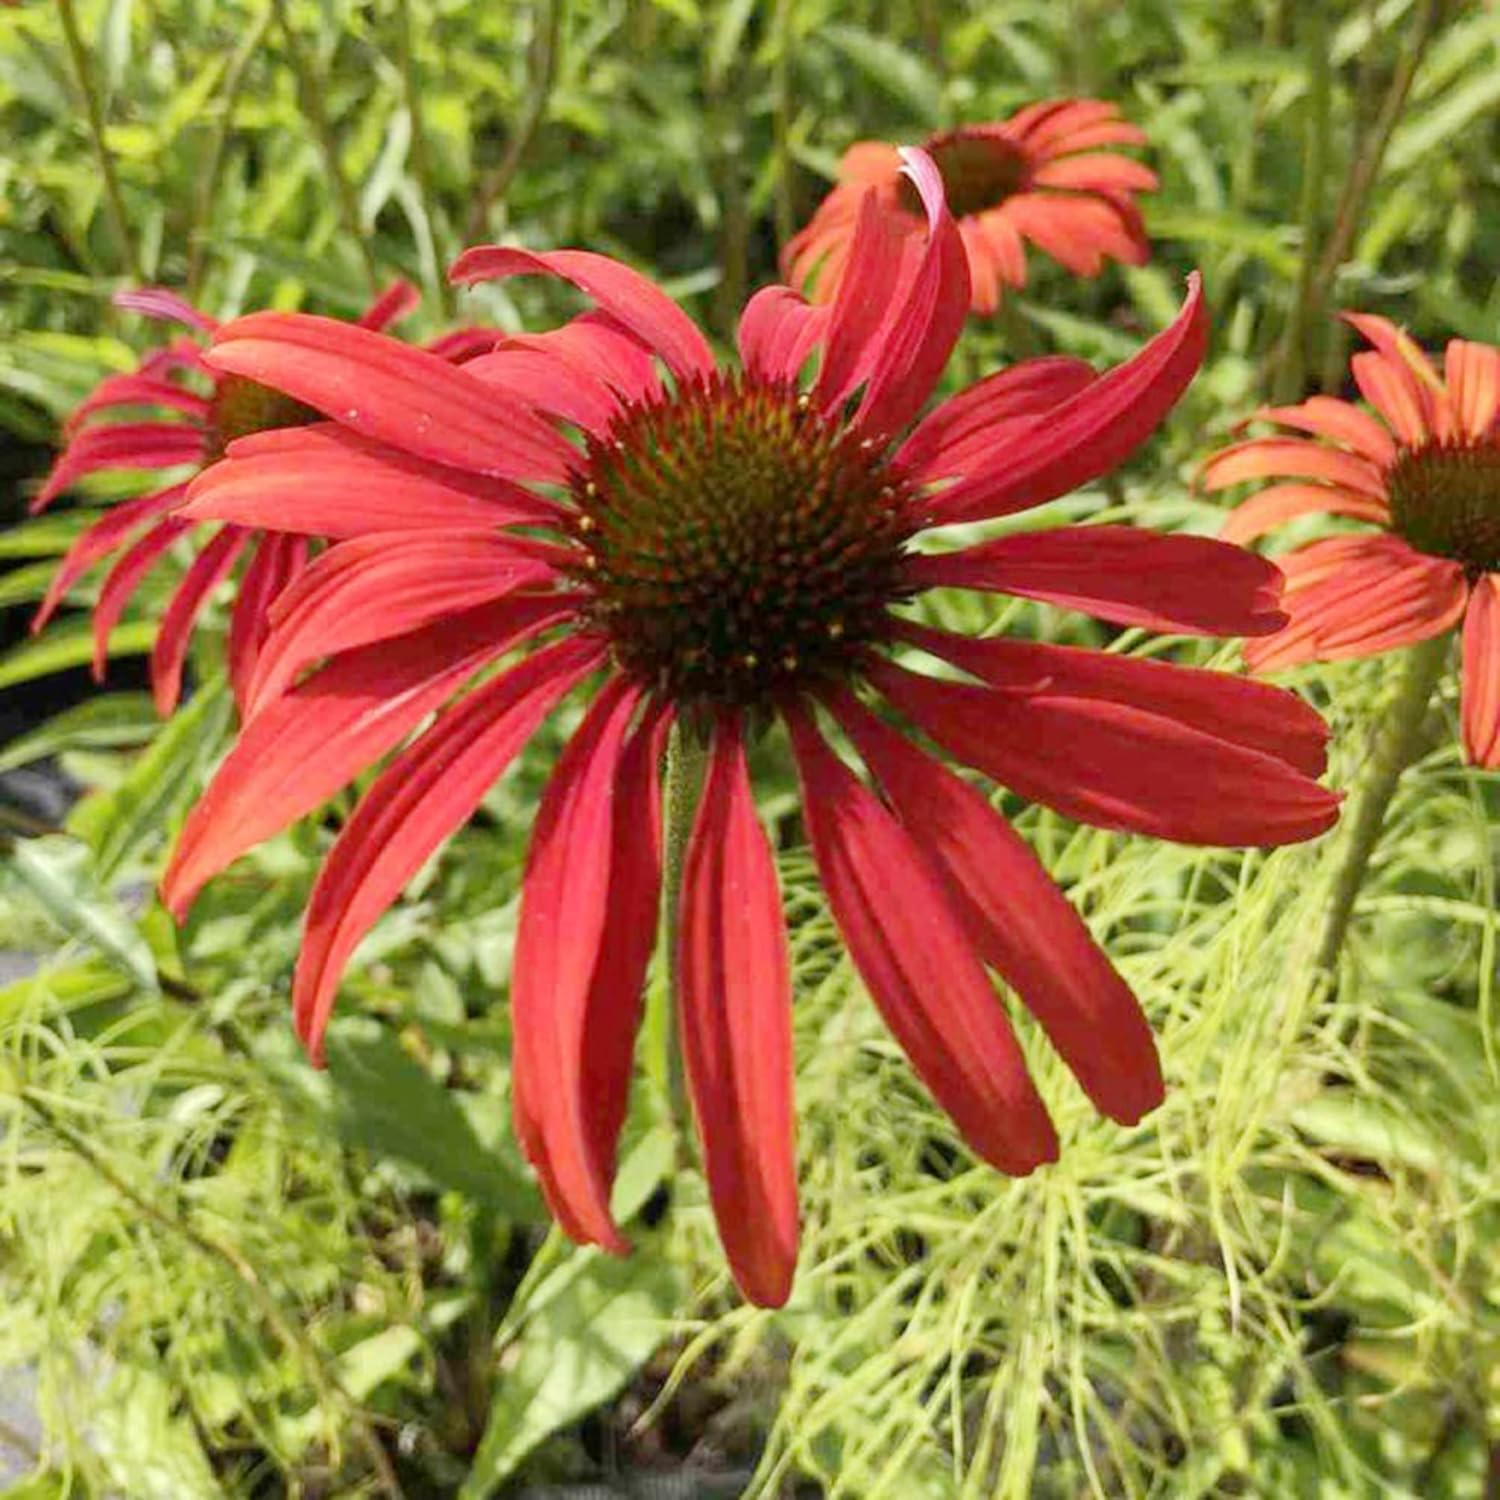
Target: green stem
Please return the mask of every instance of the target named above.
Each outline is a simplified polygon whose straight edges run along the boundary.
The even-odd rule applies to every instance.
[[[773,153],[776,164],[774,215],[778,247],[783,249],[797,230],[794,171],[791,147],[791,133],[793,102],[791,59],[794,37],[795,0],[776,0],[773,22],[774,47],[773,74]]]
[[[1303,49],[1309,76],[1300,219],[1301,227],[1301,251],[1297,288],[1279,352],[1274,396],[1282,404],[1298,398],[1304,383],[1310,337],[1320,300],[1317,291],[1317,254],[1321,235],[1331,111],[1331,64],[1329,54],[1329,27],[1327,7],[1314,3],[1303,10]]]
[[[538,0],[534,13],[534,29],[529,58],[531,85],[501,161],[483,182],[473,204],[467,227],[467,242],[474,245],[487,238],[490,215],[494,204],[506,194],[543,120],[556,75],[566,0]]]
[[[193,222],[189,235],[189,260],[186,278],[186,293],[190,301],[197,296],[203,273],[212,208],[236,108],[250,61],[259,51],[273,16],[274,4],[267,4],[252,24],[230,62],[220,101],[220,111],[212,144],[197,183]]]
[[[1369,770],[1352,814],[1346,824],[1344,857],[1334,881],[1325,929],[1315,964],[1319,970],[1334,972],[1372,855],[1378,843],[1390,805],[1403,773],[1420,758],[1426,743],[1425,724],[1428,708],[1447,661],[1450,635],[1446,632],[1410,648],[1395,697],[1382,723]]]
[[[138,281],[144,278],[136,246],[128,229],[128,221],[114,161],[106,140],[102,106],[94,81],[88,53],[79,31],[73,0],[57,0],[58,13],[77,82],[83,98],[90,136],[104,186],[108,214],[126,269]]]
[[[335,196],[345,231],[356,246],[372,296],[380,291],[380,279],[372,248],[361,227],[358,208],[351,183],[344,171],[331,121],[325,108],[322,81],[316,77],[287,11],[286,0],[272,0],[277,22],[283,37],[296,83],[300,108],[313,128]]]
[[[422,93],[416,63],[411,0],[397,0],[397,35],[405,96],[411,129],[411,158],[413,170],[429,227],[435,238],[437,233],[435,211],[438,200],[434,188]],[[454,287],[443,274],[438,275],[438,293],[440,306],[445,316],[451,316],[455,306]]]

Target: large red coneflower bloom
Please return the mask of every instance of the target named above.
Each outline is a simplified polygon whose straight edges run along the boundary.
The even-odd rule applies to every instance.
[[[298,1032],[317,1056],[343,966],[360,938],[569,692],[591,681],[591,700],[541,798],[526,865],[512,980],[515,1126],[560,1221],[577,1240],[625,1248],[608,1203],[661,881],[657,771],[667,728],[702,739],[709,761],[681,881],[678,1024],[714,1209],[737,1282],[757,1303],[778,1304],[788,1295],[797,1243],[788,954],[773,854],[752,801],[746,746],[778,720],[789,735],[814,854],[852,961],[919,1074],[977,1152],[1006,1172],[1027,1173],[1059,1147],[985,966],[1011,982],[1101,1110],[1132,1123],[1162,1097],[1153,1040],[1136,1002],[1038,862],[980,791],[910,739],[910,729],[1019,793],[1105,827],[1220,845],[1273,845],[1317,835],[1335,818],[1335,797],[1319,786],[1326,730],[1317,715],[1283,691],[1213,673],[1016,639],[967,640],[894,611],[934,586],[1000,591],[1188,634],[1262,633],[1280,625],[1278,574],[1254,555],[1211,540],[1092,525],[1010,535],[946,554],[912,550],[918,532],[1035,507],[1114,467],[1148,436],[1202,361],[1206,323],[1196,282],[1178,320],[1135,358],[1101,378],[1074,359],[1046,358],[993,375],[918,420],[967,314],[968,283],[961,243],[931,159],[913,151],[907,167],[930,222],[922,256],[912,261],[872,205],[856,235],[853,275],[830,308],[774,286],[751,299],[739,324],[739,368],[721,367],[693,323],[651,283],[603,255],[487,247],[460,258],[456,281],[545,273],[573,283],[598,305],[562,327],[457,368],[368,332],[300,315],[258,314],[222,329],[208,357],[219,370],[271,384],[336,421],[245,440],[194,484],[185,515],[343,537],[284,594],[252,685],[250,722],[186,825],[163,888],[174,913],[231,860],[322,802],[441,710],[375,780],[331,848],[311,897],[293,993]],[[908,653],[947,660],[962,679],[913,670]],[[857,773],[825,737],[831,720],[863,762]],[[876,692],[907,729],[866,705],[859,689]],[[525,645],[521,664],[484,673]]]
[[[1298,516],[1319,513],[1371,523],[1380,530],[1350,532],[1307,543],[1277,559],[1288,579],[1284,604],[1290,619],[1283,631],[1246,645],[1247,662],[1260,673],[1304,663],[1368,656],[1435,637],[1462,622],[1463,740],[1469,761],[1492,769],[1500,762],[1500,349],[1460,339],[1448,342],[1442,375],[1411,339],[1382,317],[1349,315],[1348,320],[1374,348],[1351,359],[1353,379],[1375,415],[1350,402],[1318,395],[1294,407],[1269,409],[1258,415],[1304,435],[1255,438],[1227,448],[1208,463],[1203,482],[1213,491],[1259,478],[1280,480],[1239,506],[1224,527],[1224,536],[1245,543]]]
[[[1139,266],[1149,259],[1149,247],[1133,194],[1157,188],[1155,173],[1135,160],[1104,147],[1146,144],[1144,133],[1122,119],[1113,103],[1074,99],[1032,104],[1002,122],[957,127],[930,137],[924,146],[941,174],[970,271],[972,311],[986,315],[997,308],[1004,287],[1021,288],[1027,279],[1025,244],[1029,242],[1080,277],[1097,277],[1108,259]],[[838,182],[803,229],[784,248],[781,267],[788,283],[808,288],[818,301],[832,298],[846,270],[863,201],[871,192],[902,234],[919,239],[926,231],[920,199],[902,173],[898,146],[867,140],[850,147],[840,162]]]
[[[176,482],[119,503],[81,533],[64,557],[32,622],[33,632],[43,629],[73,585],[93,566],[118,553],[94,608],[94,676],[102,681],[112,630],[148,572],[191,527],[172,511],[185,495],[188,479],[219,457],[231,441],[251,433],[317,420],[319,412],[252,380],[212,369],[198,340],[187,336],[147,355],[134,372],[107,377],[73,412],[64,427],[65,445],[30,508],[39,513],[82,478],[105,471],[176,471]],[[229,673],[237,700],[242,700],[266,626],[268,605],[308,560],[307,537],[225,526],[206,543],[187,570],[164,613],[150,662],[155,705],[164,716],[176,707],[191,629],[215,589],[245,557],[227,638]],[[167,289],[149,288],[117,294],[114,301],[123,308],[184,325],[200,336],[212,337],[219,323]],[[413,286],[398,280],[358,320],[364,328],[378,331],[413,309],[419,299]],[[454,358],[493,346],[500,335],[465,329],[431,347]]]

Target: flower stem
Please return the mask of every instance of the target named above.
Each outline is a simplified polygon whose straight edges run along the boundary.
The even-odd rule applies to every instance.
[[[273,0],[273,6],[295,79],[300,106],[318,141],[326,171],[332,184],[345,231],[354,242],[372,295],[379,292],[379,274],[371,246],[361,227],[358,208],[352,186],[343,168],[332,124],[323,103],[324,93],[288,14],[285,0]]]
[[[128,221],[114,161],[106,140],[102,106],[94,80],[88,53],[79,30],[73,0],[57,0],[57,7],[69,55],[84,104],[91,139],[104,187],[108,216],[127,271],[138,281],[144,277],[136,246],[129,232]]]
[[[794,172],[795,168],[791,146],[792,120],[794,103],[792,82],[791,55],[794,44],[795,0],[776,0],[772,25],[775,51],[772,65],[773,99],[772,113],[773,153],[776,164],[774,216],[778,247],[783,249],[795,232],[797,225]]]
[[[1382,723],[1369,771],[1348,826],[1343,860],[1335,879],[1324,933],[1316,961],[1317,969],[1332,973],[1336,966],[1371,857],[1377,845],[1390,804],[1403,773],[1421,757],[1426,741],[1424,730],[1428,708],[1447,661],[1450,635],[1446,632],[1410,648],[1396,695]]]
[[[416,65],[412,0],[397,0],[397,36],[404,90],[411,131],[410,153],[412,167],[430,231],[435,241],[437,233],[435,214],[437,199],[434,189],[430,150],[427,136],[422,91]],[[444,316],[452,316],[455,304],[454,287],[441,272],[440,264],[438,279],[438,297]]]

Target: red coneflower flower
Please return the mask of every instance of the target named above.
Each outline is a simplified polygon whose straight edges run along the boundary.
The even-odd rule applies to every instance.
[[[892,612],[922,589],[945,586],[1006,592],[1187,633],[1261,633],[1280,625],[1278,574],[1260,558],[1211,540],[1092,525],[1013,535],[942,555],[909,550],[925,527],[1015,513],[1110,470],[1146,438],[1201,363],[1207,325],[1196,281],[1178,320],[1134,359],[1100,378],[1075,359],[1046,358],[993,375],[916,422],[965,319],[969,285],[960,241],[931,159],[912,151],[907,167],[931,226],[920,257],[908,258],[873,205],[859,225],[846,290],[827,308],[776,286],[752,298],[739,325],[740,368],[721,368],[693,323],[653,285],[612,259],[580,251],[470,250],[453,269],[458,282],[541,273],[571,281],[598,305],[572,322],[456,369],[377,335],[302,315],[256,314],[220,330],[210,361],[329,412],[335,423],[243,440],[193,486],[186,515],[343,537],[284,594],[251,691],[251,721],[186,825],[163,888],[179,916],[206,880],[392,750],[479,671],[550,632],[553,638],[444,709],[374,782],[332,846],[312,894],[293,992],[298,1030],[316,1057],[349,953],[424,861],[465,820],[547,714],[586,679],[599,683],[542,796],[527,860],[512,978],[515,1125],[558,1219],[576,1239],[624,1250],[608,1201],[659,897],[658,762],[668,725],[702,739],[710,755],[681,885],[679,1029],[714,1208],[735,1278],[754,1301],[778,1305],[788,1293],[797,1248],[788,960],[774,860],[751,797],[746,745],[777,719],[789,733],[812,843],[838,927],[871,995],[933,1094],[984,1159],[1017,1174],[1055,1157],[1057,1140],[984,966],[1010,981],[1103,1111],[1131,1123],[1160,1101],[1162,1082],[1150,1032],[1133,998],[1024,843],[977,790],[860,701],[861,683],[955,758],[1068,814],[1108,827],[1209,843],[1271,845],[1314,836],[1334,820],[1336,799],[1311,779],[1324,765],[1324,723],[1283,691],[1198,670],[1018,640],[966,640]],[[955,664],[965,680],[925,675],[893,658],[908,647]],[[829,746],[822,714],[841,726],[880,793]]]
[[[204,361],[203,346],[189,337],[147,355],[134,372],[107,377],[71,415],[64,427],[66,444],[30,508],[37,514],[83,477],[106,470],[201,471],[240,436],[316,420],[320,413],[281,393],[239,376],[219,373]],[[227,525],[208,541],[189,567],[164,614],[151,657],[151,675],[157,710],[166,716],[177,704],[188,643],[194,624],[215,588],[247,556],[231,618],[228,641],[229,676],[239,702],[267,627],[268,605],[305,564],[309,544],[305,536],[260,533]],[[94,614],[94,677],[103,680],[111,632],[145,575],[190,527],[171,511],[187,493],[188,472],[178,482],[117,504],[80,534],[62,561],[31,625],[40,632],[79,577],[111,554],[120,554],[103,583]],[[213,336],[219,323],[167,289],[148,288],[117,294],[116,305]],[[377,331],[413,309],[419,296],[407,282],[397,281],[358,320],[363,327]],[[464,329],[430,347],[456,358],[493,346],[500,335]],[[120,420],[122,412],[156,410],[153,420]],[[107,412],[115,420],[96,425],[93,418]]]
[[[1318,395],[1295,407],[1266,409],[1259,416],[1310,436],[1257,438],[1234,445],[1210,460],[1203,479],[1211,491],[1264,477],[1283,480],[1238,506],[1222,533],[1238,542],[1249,541],[1295,517],[1318,512],[1376,524],[1382,531],[1349,533],[1311,542],[1278,559],[1289,581],[1284,602],[1290,621],[1281,632],[1246,647],[1250,668],[1264,673],[1306,662],[1368,656],[1435,637],[1463,620],[1463,738],[1469,761],[1487,768],[1500,764],[1500,350],[1460,339],[1448,343],[1441,377],[1413,341],[1384,318],[1347,314],[1347,319],[1374,348],[1351,358],[1353,380],[1379,418],[1348,402]]]
[[[1027,240],[1078,276],[1096,277],[1108,259],[1139,266],[1149,259],[1149,248],[1133,194],[1157,188],[1157,177],[1140,162],[1103,147],[1146,144],[1144,132],[1120,118],[1116,105],[1094,100],[1058,100],[1030,105],[1003,122],[959,127],[931,136],[924,145],[940,172],[968,262],[972,310],[983,315],[996,310],[1004,287],[1025,286]],[[871,192],[902,234],[920,238],[926,230],[919,199],[902,173],[898,147],[868,140],[851,146],[839,164],[839,180],[808,223],[783,249],[782,273],[793,286],[808,286],[817,300],[831,299],[847,268],[862,203]]]

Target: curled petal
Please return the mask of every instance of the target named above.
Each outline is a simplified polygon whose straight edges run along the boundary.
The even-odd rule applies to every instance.
[[[808,304],[802,296],[783,285],[763,288],[748,301],[739,322],[737,340],[742,363],[747,371],[763,380],[795,382],[811,351],[824,340],[830,308],[824,304]]]
[[[716,1220],[735,1279],[750,1300],[762,1306],[782,1306],[790,1292],[797,1248],[790,965],[774,859],[754,808],[740,726],[727,719],[719,725],[687,855],[682,888],[679,1019],[684,1057]]]
[[[1279,606],[1282,579],[1275,566],[1252,553],[1212,539],[1182,535],[1163,535],[1126,526],[1096,525],[1017,533],[953,553],[913,557],[907,564],[907,577],[915,588],[954,587],[1001,592],[1082,610],[1107,620],[1161,630],[1208,635],[1265,635],[1286,623]]]
[[[1491,770],[1500,767],[1500,578],[1488,573],[1475,582],[1467,609],[1463,630],[1462,719],[1465,754],[1471,763]]]
[[[372,331],[334,319],[294,313],[259,312],[221,327],[207,356],[214,369],[245,376],[294,397],[354,431],[422,459],[471,472],[512,479],[558,481],[565,477],[573,451],[563,437],[526,405],[490,387],[441,357]]]
[[[451,708],[387,767],[367,792],[331,847],[310,897],[293,988],[294,1017],[298,1034],[316,1064],[322,1065],[324,1036],[341,974],[359,941],[436,849],[472,815],[487,792],[560,699],[602,659],[598,644],[572,637],[536,653],[519,666],[483,685]]]
[[[849,954],[888,1025],[935,1098],[974,1149],[1001,1170],[1020,1176],[1057,1157],[1057,1138],[1000,1003],[941,878],[906,829],[833,754],[801,709],[786,713],[801,781],[804,813],[823,885]]]
[[[608,315],[658,353],[677,377],[710,376],[716,367],[711,348],[690,318],[667,295],[641,274],[607,256],[580,250],[534,252],[513,247],[483,246],[465,251],[451,267],[450,280],[461,285],[528,274],[551,275],[569,282],[594,300]]]
[[[211,334],[219,327],[217,320],[199,310],[176,293],[162,287],[144,287],[115,292],[111,299],[115,306],[161,320],[177,322],[200,332]]]

